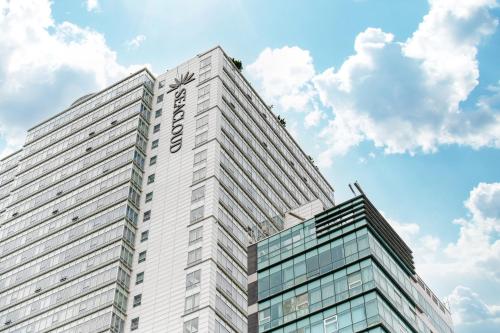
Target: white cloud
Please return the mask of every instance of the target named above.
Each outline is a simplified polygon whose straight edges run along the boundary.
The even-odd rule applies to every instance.
[[[92,11],[98,11],[100,8],[98,0],[87,0],[86,3],[86,7],[87,11],[91,12]]]
[[[0,39],[0,136],[6,144],[0,156],[4,156],[13,150],[19,148],[24,139],[26,129],[67,107],[74,100],[84,94],[98,90],[138,69],[139,66],[126,67],[119,64],[115,52],[109,48],[103,35],[87,28],[82,28],[70,22],[55,23],[53,18],[49,1],[12,1],[0,0],[0,29],[2,33]]]
[[[315,127],[319,125],[324,116],[323,112],[318,108],[317,108],[307,114],[304,119],[304,125],[306,128]]]
[[[312,89],[311,80],[315,73],[312,57],[309,52],[298,47],[290,47],[286,46],[278,49],[273,49],[267,48],[262,51],[254,63],[247,65],[245,70],[247,75],[256,82],[265,98],[274,104],[286,110],[288,109],[303,110],[311,98],[315,93]]]
[[[266,97],[283,109],[301,109],[307,113],[306,117],[314,117],[308,112],[316,103],[328,119],[320,123],[319,139],[325,143],[318,161],[321,167],[331,166],[333,156],[344,154],[364,141],[369,141],[387,153],[433,153],[442,145],[465,145],[473,148],[490,147],[500,148],[500,85],[491,87],[487,95],[480,97],[475,107],[462,108],[460,104],[467,100],[479,81],[478,49],[484,39],[495,31],[499,21],[490,12],[497,5],[495,0],[429,0],[430,9],[412,36],[405,41],[397,41],[394,35],[377,28],[368,28],[357,36],[354,42],[354,53],[337,68],[331,67],[320,73],[316,73],[310,53],[297,47],[285,47],[278,49],[265,49],[253,64],[249,65],[248,73],[262,89]]]
[[[334,117],[325,130],[326,135],[335,134],[344,123],[352,123],[349,142],[351,147],[364,140],[372,141],[376,146],[384,148],[386,153],[435,152],[439,145],[448,144],[468,145],[477,148],[484,146],[500,147],[500,116],[498,112],[479,108],[473,111],[460,109],[460,103],[466,100],[478,83],[479,73],[476,55],[481,40],[495,30],[498,21],[489,14],[489,9],[494,5],[494,1],[435,1],[430,3],[431,8],[411,38],[403,43],[395,41],[393,35],[376,28],[368,28],[357,36],[355,43],[355,54],[349,57],[338,70],[331,68],[316,76],[314,80],[323,103],[333,109]],[[336,140],[331,140],[329,147],[325,152],[327,157],[348,151],[343,140],[341,149]]]
[[[500,327],[500,298],[496,297],[500,279],[500,183],[479,183],[470,193],[464,204],[468,211],[468,216],[452,221],[459,226],[459,232],[456,240],[444,245],[440,238],[432,235],[422,234],[417,224],[406,224],[388,219],[390,223],[415,252],[417,270],[425,279],[442,288],[453,288],[447,299],[450,304],[455,324],[459,326],[475,324],[474,328],[470,327],[461,329],[463,331],[497,332]],[[472,290],[481,289],[496,305],[487,305],[477,292]]]
[[[419,234],[420,230],[420,228],[418,224],[412,223],[401,223],[392,219],[386,217],[386,220],[387,219],[398,234],[405,242],[410,243],[413,238],[414,237]],[[384,216],[386,215],[382,213]]]
[[[464,203],[471,215],[470,218],[462,218],[455,221],[460,227],[460,233],[457,242],[449,244],[445,249],[445,254],[456,263],[456,270],[468,274],[477,274],[489,277],[500,282],[500,183],[481,183],[471,191],[468,200]]]
[[[480,297],[480,296],[469,288],[458,285],[453,291],[448,298],[448,301],[452,310],[453,317],[455,325],[464,325],[488,322],[490,321],[500,323],[500,305],[487,305]]]
[[[135,49],[137,48],[146,40],[146,36],[141,34],[139,34],[130,40],[126,42],[127,45],[129,49]]]

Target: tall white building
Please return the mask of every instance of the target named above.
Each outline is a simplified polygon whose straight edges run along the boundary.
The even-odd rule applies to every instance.
[[[66,110],[29,130],[24,149],[0,161],[0,332],[247,332],[247,245],[283,229],[285,213],[314,201],[324,208],[333,207],[333,189],[220,47],[216,47],[156,77],[144,69],[101,91],[78,99]]]

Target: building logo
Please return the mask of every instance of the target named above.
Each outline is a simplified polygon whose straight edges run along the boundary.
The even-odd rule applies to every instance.
[[[194,81],[194,73],[189,73],[189,71],[185,74],[181,75],[180,79],[175,78],[175,82],[174,83],[169,85],[170,89],[171,88],[168,92],[167,90],[167,94],[179,88],[180,86],[185,85],[186,85],[191,82]]]
[[[182,75],[181,74],[180,80],[176,78],[174,83],[169,85],[170,89],[167,93],[175,91],[174,98],[174,107],[172,119],[172,127],[171,132],[172,136],[170,142],[170,152],[175,153],[179,151],[182,146],[182,142],[183,126],[182,122],[185,113],[184,108],[186,100],[186,88],[181,87],[195,80],[194,73],[189,73],[189,71]]]

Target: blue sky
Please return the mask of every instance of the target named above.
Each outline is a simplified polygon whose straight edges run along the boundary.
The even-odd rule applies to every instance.
[[[117,1],[25,1],[13,3],[0,0],[0,153],[4,155],[22,145],[26,129],[62,109],[83,94],[101,88],[141,66],[148,66],[157,74],[215,45],[220,45],[231,55],[243,61],[244,72],[275,110],[287,119],[287,126],[300,143],[307,148],[336,190],[338,202],[348,198],[347,184],[358,180],[372,200],[414,248],[418,270],[442,298],[447,298],[453,309],[458,332],[500,332],[500,95],[500,35],[498,24],[500,9],[496,0],[377,1],[373,0],[303,1]]]

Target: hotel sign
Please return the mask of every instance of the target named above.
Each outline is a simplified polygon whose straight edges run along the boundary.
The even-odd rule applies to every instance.
[[[194,73],[189,73],[189,71],[182,75],[181,74],[180,80],[176,78],[174,83],[169,85],[170,89],[167,94],[175,90],[174,99],[174,106],[172,118],[172,127],[171,132],[172,136],[170,140],[170,153],[176,153],[181,149],[182,145],[183,123],[185,113],[184,109],[186,100],[186,88],[182,87],[195,80]]]

